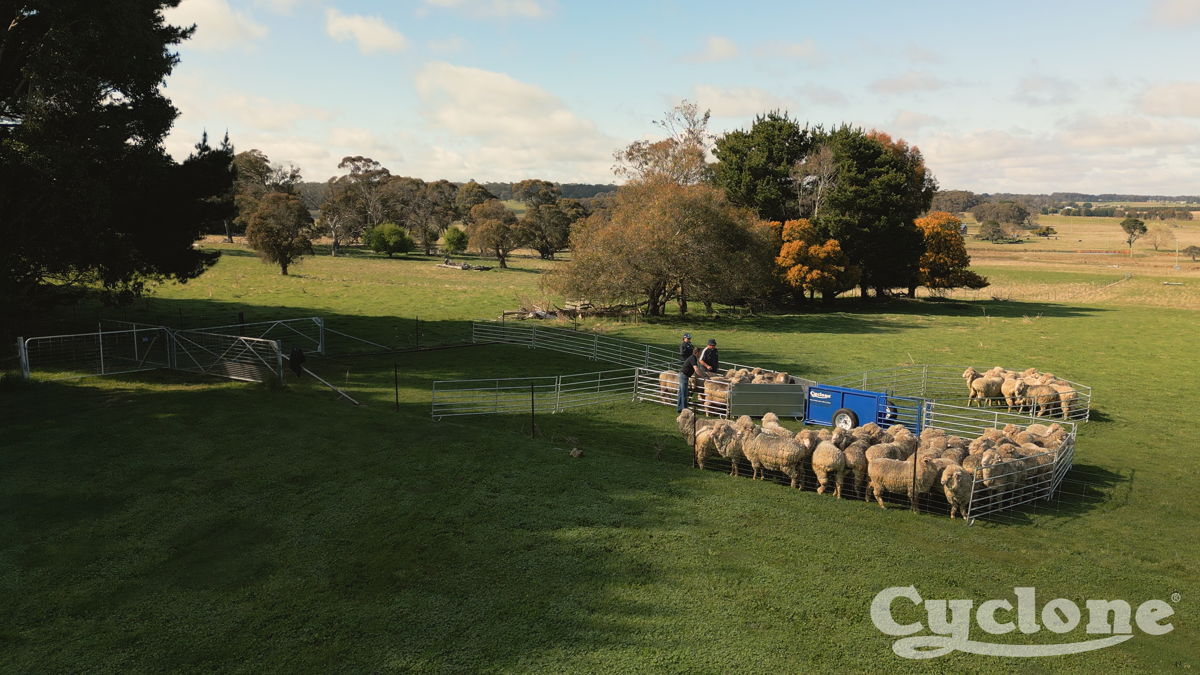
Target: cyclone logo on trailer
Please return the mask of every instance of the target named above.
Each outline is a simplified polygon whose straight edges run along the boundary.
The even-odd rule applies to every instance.
[[[970,640],[971,616],[975,601],[968,599],[941,600],[923,599],[914,586],[887,588],[876,595],[871,604],[871,618],[876,628],[885,634],[904,638],[893,643],[892,650],[900,657],[910,659],[931,659],[958,651],[973,654],[1006,657],[1037,657],[1073,654],[1101,649],[1125,642],[1134,636],[1130,618],[1144,634],[1158,636],[1171,632],[1175,626],[1164,621],[1176,613],[1169,603],[1156,599],[1146,600],[1134,610],[1125,600],[1086,600],[1088,622],[1085,629],[1087,634],[1109,636],[1088,640],[1032,645],[1007,644]],[[1082,615],[1079,606],[1065,598],[1052,599],[1041,608],[1039,625],[1035,589],[1031,587],[1015,587],[1016,608],[1008,599],[991,599],[980,604],[974,615],[977,627],[989,635],[1003,635],[1019,629],[1022,634],[1038,633],[1043,627],[1055,635],[1064,635],[1078,628]],[[934,635],[918,635],[926,626],[919,621],[907,624],[899,624],[892,615],[892,604],[899,599],[907,600],[915,606],[925,605],[929,629]],[[1179,595],[1174,593],[1171,600],[1178,601]]]

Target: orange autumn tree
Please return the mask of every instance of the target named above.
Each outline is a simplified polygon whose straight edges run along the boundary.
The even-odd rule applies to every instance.
[[[988,280],[969,269],[970,260],[961,231],[961,220],[948,212],[936,211],[915,220],[915,224],[924,236],[925,250],[920,259],[919,268],[921,284],[936,292],[943,290],[962,287],[980,289],[989,285]]]
[[[801,300],[806,292],[811,300],[819,292],[824,302],[831,303],[838,294],[854,288],[860,277],[860,270],[849,262],[838,241],[834,239],[826,239],[822,242],[813,224],[807,219],[787,221],[781,225],[772,222],[773,229],[780,230],[782,243],[776,263],[781,268],[785,281]]]

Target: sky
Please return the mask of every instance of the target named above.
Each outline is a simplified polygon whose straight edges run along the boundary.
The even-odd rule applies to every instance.
[[[849,124],[887,132],[919,147],[942,189],[1029,193],[1060,191],[1172,195],[1200,193],[1200,0],[1129,0],[1118,2],[776,2],[500,0],[186,0],[165,14],[171,24],[198,26],[193,38],[178,46],[180,61],[164,89],[181,113],[166,148],[183,160],[205,131],[218,140],[227,130],[237,150],[261,149],[275,164],[295,164],[308,180],[328,180],[344,156],[371,156],[397,175],[456,181],[514,181],[536,178],[566,183],[620,183],[612,173],[613,152],[636,140],[662,138],[654,122],[684,99],[711,111],[713,133],[750,128],[755,116],[776,108],[811,126]]]

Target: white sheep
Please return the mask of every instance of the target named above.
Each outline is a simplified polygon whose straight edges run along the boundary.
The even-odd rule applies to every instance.
[[[843,450],[845,461],[845,468],[854,478],[854,496],[865,495],[864,487],[867,475],[868,463],[866,452],[869,448],[869,442],[861,439],[856,439]]]
[[[811,458],[813,469],[819,485],[817,492],[822,495],[830,486],[832,480],[836,497],[841,499],[841,486],[844,478],[846,459],[841,447],[849,445],[850,434],[838,427],[833,432],[831,440],[821,442],[813,452]]]
[[[994,403],[1002,398],[1001,388],[1004,380],[998,377],[986,377],[982,375],[972,367],[968,367],[962,377],[968,382],[969,390],[968,407],[973,401],[978,403],[981,408],[985,402],[990,408]]]
[[[743,444],[743,452],[753,467],[753,478],[765,480],[767,469],[780,471],[791,478],[791,487],[803,487],[803,469],[804,449],[793,437],[762,433]]]
[[[1048,385],[1030,385],[1022,381],[1018,386],[1017,395],[1022,398],[1024,406],[1029,408],[1030,414],[1040,417],[1047,415],[1053,415],[1061,410],[1059,393]]]
[[[887,492],[908,494],[914,512],[919,512],[918,497],[930,491],[937,476],[937,470],[932,460],[928,457],[920,457],[915,459],[916,469],[916,481],[914,486],[914,464],[903,460],[881,459],[871,460],[868,465],[869,487],[881,507],[886,509],[882,499],[883,493]]]
[[[967,508],[969,507],[974,485],[973,473],[960,466],[949,466],[942,473],[941,483],[946,498],[950,506],[950,518],[953,519],[956,511],[965,521]]]

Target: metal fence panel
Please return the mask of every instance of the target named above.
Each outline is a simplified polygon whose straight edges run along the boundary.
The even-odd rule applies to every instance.
[[[174,368],[237,380],[258,382],[283,381],[282,353],[280,343],[271,340],[227,335],[188,330],[174,332],[175,356]]]
[[[283,352],[290,352],[294,346],[324,355],[325,348],[324,321],[319,317],[302,318],[202,327],[193,330],[206,333],[212,333],[274,341],[279,342]]]
[[[433,418],[467,415],[543,412],[550,413],[585,406],[617,401],[630,401],[634,395],[637,372],[633,369],[614,370],[558,376],[437,381],[433,383],[431,414]]]
[[[168,367],[170,332],[160,327],[69,335],[37,337],[22,340],[23,374],[28,378],[47,380],[58,380],[145,371]]]

